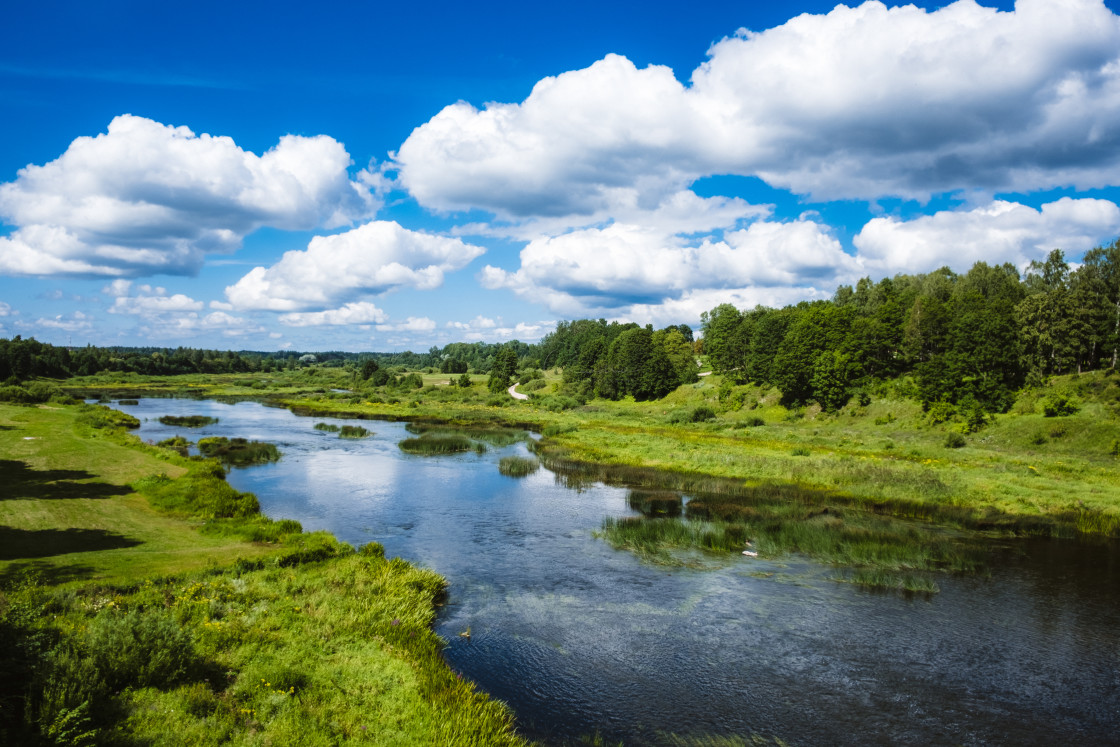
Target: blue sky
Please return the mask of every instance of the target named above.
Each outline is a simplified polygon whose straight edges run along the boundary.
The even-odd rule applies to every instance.
[[[678,3],[412,4],[195,3],[186,8],[136,2],[18,4],[5,10],[10,34],[0,56],[0,336],[28,335],[57,344],[148,345],[256,349],[418,350],[459,340],[536,340],[560,319],[586,317],[698,325],[700,313],[726,301],[745,308],[829,297],[840,283],[950,267],[963,272],[978,260],[1024,266],[1058,247],[1071,259],[1120,235],[1120,24],[1116,3],[1090,0],[1023,0],[1015,3],[911,6],[713,2],[688,10]]]

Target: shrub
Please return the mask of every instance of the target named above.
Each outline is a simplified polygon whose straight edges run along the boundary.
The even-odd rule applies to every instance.
[[[744,421],[744,425],[748,427],[759,427],[765,425],[764,419],[758,416],[751,416]]]
[[[1061,417],[1075,414],[1079,409],[1079,405],[1073,400],[1063,395],[1052,394],[1048,396],[1042,401],[1043,413],[1045,417]]]
[[[171,449],[177,452],[184,457],[188,456],[190,443],[184,436],[176,436],[160,441],[157,445],[162,447]]]
[[[950,421],[956,418],[957,413],[954,405],[948,402],[942,401],[930,404],[928,412],[929,424],[936,425]]]
[[[472,385],[472,381],[470,375],[465,372],[460,375],[457,383],[460,388],[470,388]]]
[[[168,612],[159,609],[131,610],[123,614],[115,610],[104,610],[91,621],[86,638],[86,653],[110,690],[118,690],[128,687],[166,687],[182,680],[197,663],[192,636]]]
[[[956,432],[952,432],[947,435],[944,445],[947,448],[956,449],[966,446],[967,442],[963,435]]]
[[[793,456],[808,456],[810,453],[809,449],[805,447],[795,447],[791,452]]]

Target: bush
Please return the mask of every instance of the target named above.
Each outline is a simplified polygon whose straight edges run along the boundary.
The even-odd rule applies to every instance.
[[[1073,400],[1063,395],[1052,394],[1046,397],[1042,403],[1044,417],[1061,417],[1075,414],[1080,409],[1078,404]]]
[[[959,433],[953,432],[947,435],[944,445],[947,448],[956,449],[966,446],[967,442],[963,435]]]
[[[86,653],[110,690],[118,690],[128,687],[150,687],[165,688],[182,680],[197,663],[192,636],[169,613],[159,609],[129,611],[123,614],[116,610],[104,610],[91,621],[86,638]]]
[[[764,419],[758,416],[751,416],[744,421],[744,425],[748,427],[759,427],[765,425]]]
[[[948,402],[942,401],[930,404],[928,411],[928,417],[931,425],[936,425],[950,421],[956,418],[957,413],[954,405]]]

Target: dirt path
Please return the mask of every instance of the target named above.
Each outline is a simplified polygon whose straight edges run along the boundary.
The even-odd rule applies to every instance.
[[[516,390],[517,384],[513,384],[508,390],[509,395],[515,399],[520,400],[528,400],[529,396],[521,393]]]

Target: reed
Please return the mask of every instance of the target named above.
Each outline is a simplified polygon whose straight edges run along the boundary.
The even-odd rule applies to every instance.
[[[347,439],[362,439],[373,435],[371,431],[361,426],[343,425],[339,432],[339,437]]]
[[[225,464],[237,466],[247,466],[257,464],[262,464],[278,460],[281,454],[275,445],[267,442],[252,441],[242,438],[211,437],[200,439],[197,445],[201,454],[206,457],[217,458]]]
[[[218,418],[200,415],[178,416],[166,415],[159,418],[160,423],[168,426],[198,428],[219,422]]]
[[[532,457],[508,456],[501,459],[499,463],[499,472],[503,475],[511,477],[524,477],[537,472],[540,468],[540,463],[538,459]]]
[[[340,426],[323,422],[315,424],[314,429],[321,431],[328,432],[340,432]]]
[[[419,437],[404,439],[399,443],[399,448],[406,453],[422,455],[436,455],[458,453],[476,450],[482,444],[476,444],[469,438],[461,433],[447,432],[428,432]]]

